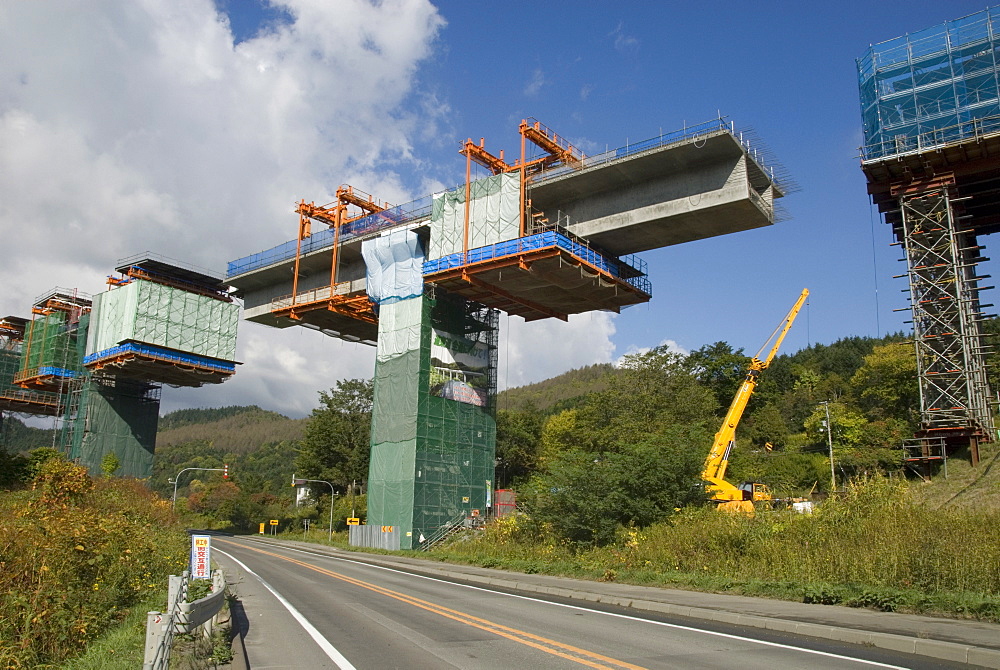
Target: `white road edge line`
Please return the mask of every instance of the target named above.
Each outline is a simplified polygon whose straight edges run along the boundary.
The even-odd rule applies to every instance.
[[[366,566],[400,574],[485,592],[560,607],[646,623],[681,630],[773,647],[791,650],[893,670],[909,670],[904,666],[898,666],[790,645],[772,642],[685,626],[593,609],[514,594],[505,593],[486,588],[453,582],[446,580],[334,556],[313,551],[290,547],[274,547],[306,554]]]
[[[278,600],[301,625],[340,670],[356,670],[356,668],[288,601],[262,578],[238,559],[226,552],[214,547],[213,551],[223,554],[238,564],[241,568],[254,577],[270,592],[275,596]]]

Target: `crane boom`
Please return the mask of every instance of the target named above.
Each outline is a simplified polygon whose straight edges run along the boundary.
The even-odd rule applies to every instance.
[[[809,294],[808,289],[804,289],[791,309],[751,361],[745,378],[738,390],[715,437],[703,469],[702,479],[709,483],[709,491],[712,495],[712,499],[720,502],[744,500],[744,491],[724,480],[730,454],[735,442],[735,432],[747,405],[756,387],[760,373],[770,365],[783,341]],[[773,340],[773,345],[762,360],[760,356]]]

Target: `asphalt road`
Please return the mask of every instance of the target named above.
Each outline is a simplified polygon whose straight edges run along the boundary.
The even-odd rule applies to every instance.
[[[213,559],[224,567],[240,602],[235,619],[243,627],[250,668],[423,669],[460,668],[723,668],[730,670],[793,668],[819,669],[882,667],[925,668],[959,667],[927,658],[785,634],[626,611],[609,606],[572,603],[486,589],[362,563],[355,554],[332,557],[302,549],[266,544],[251,538],[213,537]]]

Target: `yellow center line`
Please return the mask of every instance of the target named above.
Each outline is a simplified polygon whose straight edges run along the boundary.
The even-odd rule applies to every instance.
[[[614,668],[623,668],[627,670],[647,670],[642,667],[507,626],[463,612],[445,607],[441,605],[324,569],[302,561],[264,550],[216,538],[221,542],[245,548],[249,550],[283,560],[362,588],[372,591],[478,629],[489,632],[547,653],[591,667],[602,670],[610,670]]]

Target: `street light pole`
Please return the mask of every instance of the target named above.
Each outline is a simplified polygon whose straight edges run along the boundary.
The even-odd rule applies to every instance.
[[[828,438],[829,457],[830,461],[831,475],[831,493],[836,490],[836,485],[834,461],[832,441],[832,426],[829,408],[829,401],[825,401],[820,404],[824,405],[826,413],[826,430]]]
[[[331,489],[331,498],[329,518],[328,541],[332,542],[332,529],[333,511],[335,492],[332,483],[324,480],[314,480],[310,479],[294,478],[294,485],[298,486],[304,483],[311,482],[327,484]]]
[[[228,472],[228,468],[204,468],[188,467],[190,468],[185,468],[178,472],[173,481],[174,485],[172,500],[172,509],[175,508],[177,488],[180,475],[184,472],[191,470],[213,471]]]

